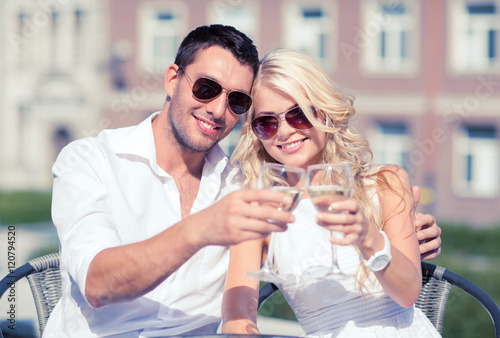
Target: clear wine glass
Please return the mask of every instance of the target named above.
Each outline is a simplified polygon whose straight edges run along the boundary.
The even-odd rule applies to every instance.
[[[302,197],[305,177],[305,170],[301,168],[288,165],[284,165],[276,163],[265,163],[259,175],[258,184],[258,189],[270,189],[284,192],[292,197],[292,203],[289,205],[277,204],[276,208],[288,211],[294,210]],[[273,232],[270,235],[266,260],[259,271],[247,272],[248,276],[258,279],[262,281],[276,283],[285,280],[279,273],[275,266],[273,249],[274,239],[277,233]],[[272,219],[268,222],[274,222]]]
[[[351,165],[345,163],[330,163],[328,164],[320,164],[308,166],[306,175],[307,185],[307,191],[312,203],[318,212],[333,213],[340,213],[345,211],[332,208],[332,204],[352,197],[354,182]],[[332,262],[326,274],[323,278],[327,278],[336,274],[342,273],[338,263],[336,244],[331,243],[331,250]],[[332,237],[337,237],[343,235],[338,232],[330,231]]]

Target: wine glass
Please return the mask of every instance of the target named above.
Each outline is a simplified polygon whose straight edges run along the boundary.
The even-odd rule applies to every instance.
[[[312,203],[318,212],[333,213],[337,213],[346,212],[332,208],[332,204],[352,197],[354,183],[351,166],[346,163],[329,163],[327,164],[318,164],[308,166],[306,175],[307,183],[307,191]],[[336,246],[331,242],[331,251],[332,261],[328,270],[323,278],[333,277],[334,274],[343,274],[338,264]],[[330,230],[331,237],[337,237],[342,235],[342,233],[336,232]]]
[[[274,207],[287,211],[293,211],[301,199],[303,192],[303,182],[305,178],[305,170],[301,168],[277,163],[265,163],[259,175],[258,184],[258,189],[269,189],[284,192],[292,197],[292,204],[286,205],[279,203]],[[275,283],[285,281],[276,269],[274,262],[273,246],[276,233],[272,232],[269,240],[267,256],[263,266],[259,271],[248,272],[247,275],[262,281]],[[273,219],[267,222],[274,223]]]

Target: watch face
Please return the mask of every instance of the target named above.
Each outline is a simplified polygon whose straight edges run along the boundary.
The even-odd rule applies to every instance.
[[[389,263],[390,262],[390,258],[386,256],[380,256],[376,258],[375,259],[371,265],[373,270],[378,271],[384,269]]]

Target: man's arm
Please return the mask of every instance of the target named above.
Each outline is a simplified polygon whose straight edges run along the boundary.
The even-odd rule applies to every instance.
[[[437,224],[434,216],[430,214],[424,214],[417,212],[416,214],[415,225],[420,246],[421,260],[431,260],[437,258],[441,252],[441,229]],[[412,191],[415,203],[415,207],[417,207],[420,197],[420,188],[417,186],[413,186]]]
[[[85,288],[85,294],[90,304],[95,307],[99,307],[122,301],[129,301],[141,296],[155,288],[199,250],[208,245],[231,245],[249,240],[263,238],[273,231],[284,231],[287,227],[269,223],[267,219],[272,219],[279,223],[288,223],[293,222],[293,214],[255,202],[291,203],[290,197],[278,192],[259,190],[247,190],[233,192],[210,207],[186,218],[159,234],[147,240],[123,246],[108,248],[98,253],[89,265]]]
[[[282,231],[287,225],[281,226],[267,222],[269,218],[281,223],[293,222],[293,214],[266,205],[262,205],[258,202],[291,203],[291,198],[285,194],[274,191],[235,191],[206,209],[183,219],[157,235],[149,238],[141,237],[134,243],[123,245],[122,237],[118,230],[119,226],[111,211],[110,200],[117,196],[111,196],[107,184],[108,168],[103,150],[94,139],[84,139],[75,142],[62,150],[53,168],[54,180],[52,207],[52,217],[57,230],[61,245],[61,260],[82,294],[92,306],[97,307],[119,302],[132,300],[145,294],[157,286],[202,248],[209,245],[229,245],[252,239],[265,237],[270,231]],[[137,230],[143,228],[144,224],[137,224]]]

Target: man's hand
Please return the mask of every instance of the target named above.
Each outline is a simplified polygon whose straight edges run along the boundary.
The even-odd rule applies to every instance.
[[[285,231],[288,223],[292,223],[296,220],[291,212],[281,210],[276,206],[292,204],[292,198],[285,193],[271,190],[240,190],[231,193],[209,207],[186,218],[193,229],[193,235],[197,238],[196,242],[201,243],[201,246],[212,245],[233,245],[245,241],[265,238],[273,231]]]
[[[423,214],[418,212],[416,213],[415,224],[420,246],[421,260],[431,260],[437,258],[441,252],[441,230],[437,224],[434,216],[429,214]],[[417,186],[413,186],[412,191],[416,208],[420,198],[420,188]]]

